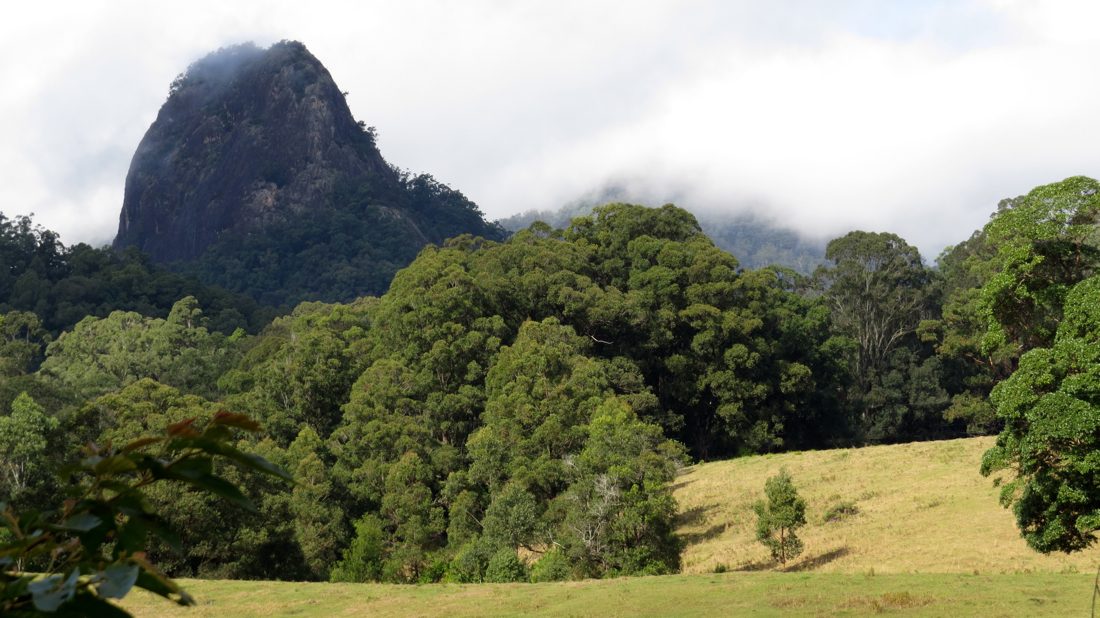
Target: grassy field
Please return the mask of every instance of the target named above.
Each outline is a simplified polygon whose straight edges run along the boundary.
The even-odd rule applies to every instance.
[[[879,575],[757,572],[630,578],[549,584],[463,585],[446,584],[418,586],[272,582],[182,581],[200,602],[196,608],[179,608],[143,592],[130,594],[124,606],[140,618],[180,618],[292,616],[303,618],[338,616],[383,618],[392,617],[478,617],[531,616],[580,617],[813,616],[863,616],[879,614],[913,617],[990,618],[1089,616],[1093,575],[1027,574],[997,575],[933,574]]]
[[[773,569],[766,549],[755,541],[752,502],[762,499],[765,480],[785,466],[808,505],[807,526],[798,533],[805,544],[805,554],[789,568],[816,572],[861,573],[872,570],[876,573],[1095,573],[1100,559],[1098,548],[1069,556],[1060,553],[1045,556],[1029,549],[1020,537],[1011,512],[998,505],[999,490],[977,472],[982,454],[994,442],[993,437],[751,457],[688,467],[681,471],[675,490],[681,511],[679,531],[688,542],[683,569],[685,573],[711,572],[720,563],[734,570]],[[843,502],[852,502],[859,513],[826,523],[823,517],[828,507]]]
[[[141,618],[179,617],[328,616],[853,616],[874,615],[966,617],[1088,616],[1100,549],[1069,556],[1043,556],[1028,549],[1015,528],[1012,513],[1000,507],[992,481],[977,474],[981,454],[992,444],[992,438],[974,439],[764,456],[702,464],[682,469],[674,489],[682,511],[678,529],[687,541],[683,575],[545,584],[403,586],[274,582],[184,581],[185,587],[198,598],[200,606],[184,610],[140,591],[130,596],[124,605]],[[800,533],[807,550],[782,573],[754,539],[751,504],[762,497],[765,479],[786,467],[809,504],[807,525]],[[846,503],[855,511],[829,522],[824,517],[829,507]],[[713,574],[719,564],[730,572]]]

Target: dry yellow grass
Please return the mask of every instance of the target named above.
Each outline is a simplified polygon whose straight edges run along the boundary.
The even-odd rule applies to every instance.
[[[674,488],[681,512],[678,531],[688,540],[683,569],[685,573],[711,572],[720,563],[733,570],[773,568],[766,549],[755,541],[752,503],[762,498],[765,480],[785,466],[808,505],[807,526],[798,533],[805,544],[805,553],[789,567],[820,572],[863,573],[931,573],[1095,572],[1100,556],[1098,548],[1069,556],[1055,553],[1047,557],[1028,548],[1016,529],[1012,512],[1001,507],[991,480],[977,473],[982,454],[995,442],[992,437],[750,457],[691,466],[681,471]],[[853,501],[859,513],[835,522],[823,522],[822,514],[832,503]]]

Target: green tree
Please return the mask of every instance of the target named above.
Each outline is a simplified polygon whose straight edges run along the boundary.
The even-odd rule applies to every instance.
[[[767,480],[765,486],[766,501],[758,501],[752,507],[758,518],[756,528],[756,539],[770,549],[771,556],[785,566],[787,562],[801,554],[803,550],[803,544],[796,534],[796,530],[806,524],[805,514],[806,504],[805,500],[799,497],[791,477],[784,469],[779,474]]]
[[[367,514],[355,523],[355,535],[349,547],[342,552],[342,559],[332,568],[329,581],[359,583],[380,581],[383,574],[383,551],[384,535],[380,519],[372,514]]]
[[[1030,547],[1044,553],[1080,551],[1094,544],[1100,524],[1100,429],[1100,277],[1094,277],[1077,284],[1068,295],[1061,310],[1062,318],[1052,347],[1032,349],[1021,356],[1018,370],[994,388],[990,399],[1005,427],[995,445],[984,455],[980,472],[987,476],[1004,471],[1009,476],[1001,491],[1001,504],[1013,507],[1019,529]]]
[[[968,240],[944,252],[938,260],[945,279],[945,301],[942,318],[921,324],[922,336],[936,343],[939,356],[949,365],[954,402],[945,415],[965,420],[973,433],[984,433],[1000,425],[987,397],[995,385],[1015,372],[1021,355],[1034,348],[1051,346],[1061,318],[1062,302],[1071,288],[1094,273],[1098,259],[1096,224],[1100,215],[1100,183],[1086,177],[1074,177],[1037,188],[1023,196],[1001,201],[990,222]]]
[[[589,424],[585,448],[575,457],[566,459],[571,482],[569,489],[557,497],[551,508],[564,514],[557,526],[556,537],[580,571],[589,575],[665,574],[679,571],[681,543],[672,527],[676,504],[669,487],[682,458],[681,446],[664,439],[659,427],[640,420],[627,405],[615,398],[609,398],[602,404]]]
[[[825,257],[835,263],[834,267],[819,267],[816,274],[833,315],[835,327],[858,342],[858,354],[852,366],[857,388],[862,392],[869,391],[877,371],[895,348],[903,343],[907,335],[914,333],[927,307],[926,289],[930,281],[930,274],[923,264],[919,251],[894,234],[856,231],[829,242]]]
[[[58,419],[46,416],[42,407],[37,404],[24,392],[13,402],[11,415],[0,418],[0,478],[8,501],[18,501],[33,484],[49,480],[44,468],[47,463],[48,434],[58,428]]]
[[[939,383],[940,364],[928,361],[934,351],[918,339],[917,330],[922,320],[937,317],[939,285],[934,272],[925,267],[919,251],[894,234],[855,231],[829,242],[825,257],[834,262],[832,267],[820,266],[815,273],[816,284],[830,309],[835,329],[857,343],[850,351],[848,366],[852,383],[846,399],[859,416],[863,437],[874,440],[893,440],[921,435],[929,424],[939,424],[941,411],[949,402]],[[904,387],[905,383],[922,385],[921,390]]]
[[[30,312],[12,311],[0,317],[0,334],[3,338],[0,342],[0,377],[11,377],[25,374],[33,364],[40,360],[43,344],[49,344],[50,337],[43,327],[38,316]]]
[[[1034,348],[1052,346],[1062,315],[1062,304],[1073,286],[1094,274],[1095,267],[1100,261],[1096,225],[1100,217],[1100,182],[1084,177],[1072,177],[1060,182],[1038,187],[997,214],[986,227],[989,242],[998,248],[997,271],[982,288],[977,312],[988,328],[982,340],[982,349],[988,352],[1006,346],[1013,346],[1021,353]]]

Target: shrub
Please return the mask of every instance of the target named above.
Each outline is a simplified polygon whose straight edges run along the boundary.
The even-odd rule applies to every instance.
[[[534,583],[558,581],[565,581],[572,578],[572,568],[567,558],[559,548],[554,548],[543,555],[531,568],[530,581]]]
[[[860,512],[853,501],[841,501],[827,508],[822,517],[824,523],[838,522],[851,516],[857,515]]]
[[[464,546],[452,560],[447,571],[446,581],[453,583],[480,583],[485,581],[486,570],[492,555],[488,548],[482,543],[475,541]]]
[[[485,581],[495,583],[507,583],[527,581],[527,568],[513,549],[503,548],[494,553],[487,566],[485,573]]]

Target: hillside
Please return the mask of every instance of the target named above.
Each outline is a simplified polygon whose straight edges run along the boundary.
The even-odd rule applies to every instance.
[[[692,466],[681,470],[674,487],[680,510],[678,531],[688,543],[682,569],[687,573],[711,572],[720,563],[735,571],[773,568],[766,549],[754,540],[755,517],[750,504],[762,498],[765,480],[785,467],[808,504],[807,525],[799,534],[807,549],[792,569],[820,572],[861,573],[872,570],[876,573],[987,573],[1096,571],[1100,548],[1071,555],[1058,554],[1042,555],[1028,548],[1016,528],[1012,512],[1001,507],[992,480],[977,474],[981,456],[996,441],[993,437],[756,456]],[[828,507],[851,501],[859,513],[828,523],[822,519]]]
[[[502,230],[485,222],[474,203],[427,175],[412,175],[388,165],[377,148],[374,128],[355,120],[340,89],[323,65],[300,42],[282,41],[265,50],[248,43],[222,49],[194,63],[172,83],[169,96],[138,147],[128,173],[115,248],[135,246],[161,264],[176,263],[175,269],[274,305],[312,300],[344,301],[385,292],[394,272],[410,263],[425,245],[465,234],[501,239]]]
[[[683,574],[535,584],[440,584],[427,586],[190,580],[182,583],[198,598],[199,607],[182,609],[144,592],[129,596],[123,605],[139,617],[299,615],[446,616],[858,616],[883,613],[910,616],[1087,616],[1099,550],[1070,556],[1037,554],[1025,546],[1013,524],[1012,515],[999,506],[990,480],[976,474],[978,460],[994,438],[971,439],[758,456],[692,466],[682,470],[674,489],[681,508],[679,531],[688,541]],[[784,573],[766,560],[766,550],[753,540],[750,504],[761,496],[764,480],[786,466],[809,503],[808,524],[801,534],[806,544],[805,557]],[[853,500],[860,513],[838,522],[822,522],[825,508],[843,500]],[[719,562],[730,567],[727,573],[712,573]]]

